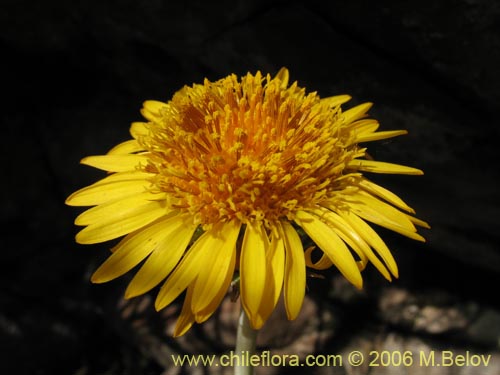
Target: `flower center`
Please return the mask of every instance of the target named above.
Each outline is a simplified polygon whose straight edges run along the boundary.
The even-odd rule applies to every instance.
[[[259,73],[243,77],[240,83],[234,75],[212,83],[207,80],[203,84],[182,88],[161,111],[159,117],[148,124],[149,135],[140,140],[151,155],[145,170],[155,173],[154,184],[160,190],[168,193],[171,206],[191,213],[197,222],[206,226],[219,222],[237,219],[243,222],[262,220],[268,226],[283,217],[293,220],[295,210],[314,206],[331,195],[338,187],[337,179],[341,176],[347,162],[355,156],[356,146],[350,146],[351,131],[343,124],[340,107],[331,108],[314,93],[307,93],[295,83],[288,87],[278,78],[263,77]]]

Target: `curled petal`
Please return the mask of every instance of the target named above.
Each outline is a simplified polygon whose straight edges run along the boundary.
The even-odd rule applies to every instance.
[[[324,270],[330,268],[333,264],[329,258],[324,252],[321,257],[317,262],[313,262],[312,257],[311,258],[312,253],[315,249],[315,247],[311,247],[307,249],[306,250],[304,254],[307,267],[314,268],[312,269],[319,270]]]
[[[351,253],[343,242],[333,230],[333,229],[314,215],[304,211],[298,211],[295,220],[304,230],[309,236],[325,253],[344,276],[348,280],[355,286],[360,289],[362,288],[362,278],[358,266]]]

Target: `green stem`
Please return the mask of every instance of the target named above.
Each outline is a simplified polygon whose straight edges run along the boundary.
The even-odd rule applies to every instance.
[[[258,331],[253,329],[250,324],[250,322],[242,306],[238,324],[237,337],[236,342],[235,355],[240,356],[241,361],[245,357],[250,358],[255,352],[256,343],[256,339]],[[234,375],[253,375],[253,367],[248,365],[248,363],[240,363],[234,367]]]

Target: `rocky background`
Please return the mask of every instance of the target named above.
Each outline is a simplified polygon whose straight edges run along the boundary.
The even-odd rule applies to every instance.
[[[372,269],[366,270],[366,289],[358,293],[331,270],[308,282],[308,298],[300,319],[293,323],[284,322],[279,310],[260,335],[259,346],[276,354],[344,354],[357,349],[368,355],[371,350],[411,351],[416,359],[420,352],[450,350],[457,354],[492,354],[489,366],[413,367],[361,367],[261,368],[258,373],[369,374],[500,374],[500,258],[498,222],[500,197],[497,186],[500,158],[498,151],[500,86],[500,5],[494,0],[392,1],[214,1],[53,1],[1,0],[0,10],[2,162],[4,168],[2,188],[0,302],[0,374],[134,375],[228,373],[231,369],[172,366],[169,353],[227,353],[233,345],[237,305],[227,300],[213,319],[176,341],[170,337],[178,305],[156,315],[150,307],[152,295],[126,302],[121,300],[127,278],[103,285],[90,285],[89,276],[106,257],[109,245],[81,246],[74,244],[76,210],[62,203],[71,192],[96,180],[101,174],[77,163],[84,155],[101,154],[128,137],[129,123],[140,119],[141,102],[147,99],[168,100],[181,85],[259,70],[274,74],[283,66],[290,68],[292,80],[325,96],[347,93],[353,96],[352,104],[373,100],[372,116],[379,119],[384,129],[408,129],[409,135],[368,147],[373,158],[412,165],[425,170],[425,177],[379,176],[375,179],[403,196],[433,228],[422,233],[429,241],[422,245],[383,230],[383,234],[400,266],[400,279],[389,285]]]

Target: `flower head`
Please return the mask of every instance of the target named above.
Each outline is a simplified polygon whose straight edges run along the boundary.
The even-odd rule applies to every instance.
[[[274,309],[282,291],[288,318],[293,320],[299,313],[305,293],[306,268],[325,269],[334,265],[357,289],[362,287],[361,271],[370,261],[387,280],[398,276],[397,265],[386,245],[367,222],[377,224],[416,240],[423,241],[414,225],[428,225],[412,216],[413,210],[394,194],[364,177],[363,172],[418,175],[423,173],[415,168],[365,159],[366,149],[358,144],[406,134],[402,130],[377,132],[377,120],[366,118],[370,103],[362,104],[345,111],[340,107],[351,98],[345,94],[321,99],[316,93],[308,93],[296,83],[289,85],[288,71],[283,69],[274,77],[248,74],[240,79],[233,75],[214,82],[209,81],[180,89],[169,102],[146,101],[141,113],[147,121],[133,123],[130,130],[132,139],[116,146],[105,155],[85,157],[81,163],[110,172],[107,177],[72,194],[65,203],[75,206],[94,206],[77,217],[74,223],[86,227],[77,234],[76,241],[83,244],[98,243],[125,236],[112,250],[112,254],[92,276],[92,281],[99,283],[117,278],[143,262],[126,290],[126,298],[144,293],[163,282],[156,300],[157,310],[167,306],[183,292],[187,291],[175,335],[184,334],[194,322],[201,323],[211,316],[227,292],[235,271],[239,269],[242,304],[254,328],[260,328]],[[297,229],[302,228],[322,252],[320,258],[314,261],[310,249],[304,250]]]

